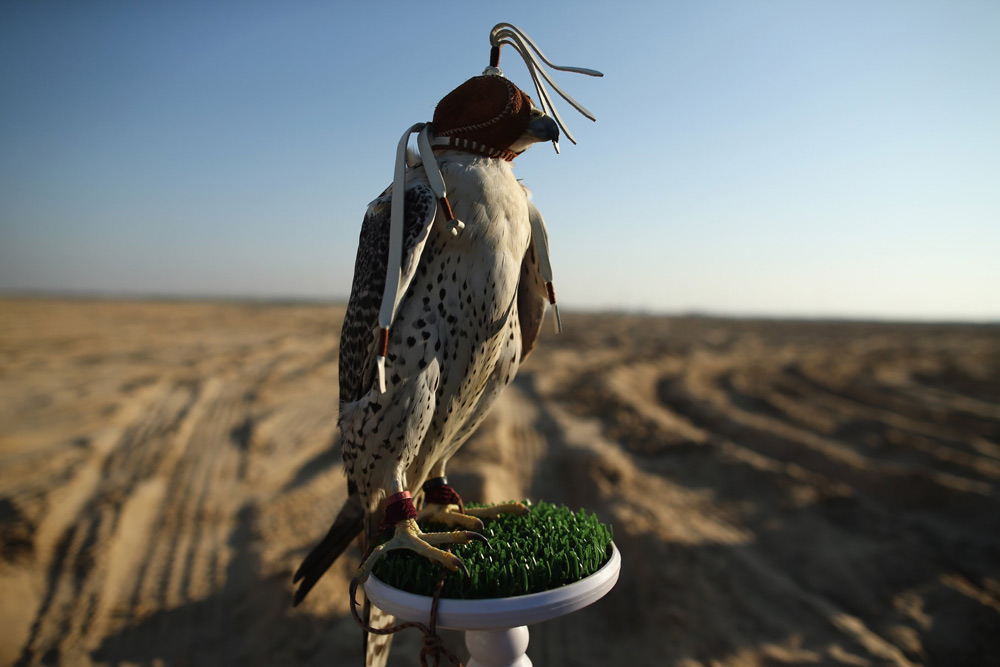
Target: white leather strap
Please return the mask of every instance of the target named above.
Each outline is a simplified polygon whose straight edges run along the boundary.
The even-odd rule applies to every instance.
[[[417,147],[430,186],[439,202],[444,202],[448,209],[446,186],[433,152],[430,126],[425,123],[417,123],[410,127],[401,137],[397,147],[391,196],[390,228],[385,283],[378,319],[379,328],[376,353],[377,378],[380,392],[385,393],[385,349],[388,339],[388,334],[394,320],[399,303],[402,298],[401,281],[404,222],[405,218],[406,152],[410,136],[417,131]],[[450,217],[448,221],[450,233],[457,235],[465,226],[462,221]]]

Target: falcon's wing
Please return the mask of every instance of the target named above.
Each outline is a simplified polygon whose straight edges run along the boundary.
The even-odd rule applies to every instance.
[[[370,205],[362,225],[351,293],[341,335],[339,359],[340,404],[357,401],[370,389],[375,379],[375,350],[378,316],[384,291],[389,241],[391,198],[391,187]],[[431,188],[423,183],[406,187],[400,293],[404,295],[414,274],[437,209],[436,199]]]
[[[525,360],[534,346],[540,332],[548,300],[545,284],[539,265],[537,242],[533,235],[522,263],[517,296],[517,303],[522,341],[521,362]],[[544,225],[541,214],[529,199],[528,203],[529,217],[542,223],[531,227],[541,229],[545,233]]]

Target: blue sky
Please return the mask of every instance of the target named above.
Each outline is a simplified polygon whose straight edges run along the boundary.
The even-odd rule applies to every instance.
[[[487,65],[489,28],[510,20],[528,32],[554,61],[603,70],[603,80],[555,72],[557,81],[599,117],[593,124],[563,104],[558,106],[580,143],[562,142],[562,155],[538,145],[515,162],[548,222],[558,294],[566,307],[751,315],[997,320],[1000,312],[1000,2],[851,1],[698,2],[395,3],[115,2],[7,2],[0,16],[0,290],[97,290],[111,293],[346,298],[363,209],[390,182],[395,143],[409,124],[430,119],[439,98]],[[509,77],[534,96],[525,67],[507,51],[502,66]]]

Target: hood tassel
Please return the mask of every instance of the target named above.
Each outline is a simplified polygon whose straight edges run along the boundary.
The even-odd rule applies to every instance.
[[[533,40],[518,27],[508,23],[499,23],[491,30],[490,37],[491,47],[490,66],[484,73],[503,76],[499,69],[500,47],[504,44],[509,44],[516,50],[525,63],[537,91],[541,110],[555,120],[564,135],[573,143],[577,143],[556,109],[541,79],[548,82],[558,94],[579,112],[592,121],[596,120],[595,116],[581,104],[565,92],[550,76],[541,65],[540,60],[555,70],[577,73],[595,77],[603,77],[603,73],[587,68],[556,65],[548,59]],[[558,142],[554,141],[553,145],[557,153],[559,152]]]

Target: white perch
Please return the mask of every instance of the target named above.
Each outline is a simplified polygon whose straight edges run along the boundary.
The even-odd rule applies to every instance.
[[[468,667],[529,667],[533,664],[526,654],[529,638],[528,625],[545,621],[576,611],[597,601],[610,591],[618,580],[622,558],[613,543],[612,554],[608,562],[594,574],[578,582],[544,592],[514,597],[477,600],[440,599],[438,609],[437,623],[438,627],[465,631],[466,644],[471,656]],[[388,586],[372,576],[364,585],[366,595],[374,605],[402,620],[429,623],[432,598],[413,594]]]

